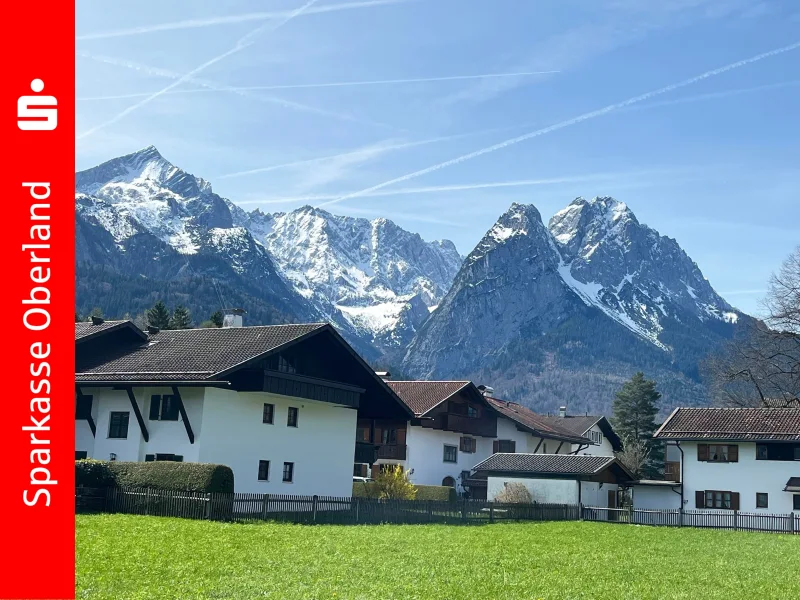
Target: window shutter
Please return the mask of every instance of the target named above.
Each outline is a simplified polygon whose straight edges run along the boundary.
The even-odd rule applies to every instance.
[[[493,443],[493,453],[497,453],[499,450],[499,440],[494,440]]]
[[[729,462],[738,462],[738,445],[728,445],[728,458]]]
[[[737,492],[731,492],[731,509],[734,510],[739,510],[740,506],[740,494]]]
[[[155,455],[153,454],[146,454],[145,457],[145,462],[153,462],[155,459]]]
[[[697,461],[709,461],[709,448],[708,444],[698,444],[697,448],[698,454]]]
[[[161,395],[152,395],[151,398],[150,408],[149,415],[149,420],[159,420],[160,415],[160,411]]]
[[[705,491],[696,491],[695,494],[696,508],[700,509],[701,508],[705,508]]]
[[[465,452],[467,451],[466,444],[467,446],[467,438],[461,436],[460,441],[460,451]]]
[[[516,451],[516,443],[513,439],[510,443],[510,451],[511,453],[515,453]]]

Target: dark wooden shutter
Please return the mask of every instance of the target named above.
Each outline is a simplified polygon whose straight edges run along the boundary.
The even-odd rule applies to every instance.
[[[698,454],[697,461],[709,461],[709,448],[708,444],[698,444],[697,449]]]
[[[728,458],[729,462],[738,462],[738,445],[728,445]]]
[[[493,443],[493,453],[495,453],[499,452],[499,440],[494,440]]]
[[[739,510],[740,506],[740,494],[737,492],[731,492],[731,509],[734,510]]]
[[[513,440],[511,440],[509,446],[510,446],[509,451],[509,452],[514,453],[516,452],[516,442]]]
[[[701,508],[705,508],[705,491],[696,491],[695,494],[696,508],[700,509]]]
[[[149,420],[159,420],[160,414],[161,395],[152,395],[151,398],[150,408],[149,415]]]

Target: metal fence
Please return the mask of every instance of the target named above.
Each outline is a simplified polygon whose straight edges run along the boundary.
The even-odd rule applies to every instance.
[[[732,511],[673,510],[647,510],[628,508],[609,508],[562,504],[506,504],[481,500],[434,501],[384,500],[366,498],[259,494],[229,494],[185,492],[129,488],[89,489],[80,487],[76,492],[76,513],[102,512],[176,517],[224,521],[280,521],[296,523],[361,524],[395,523],[400,524],[442,523],[447,524],[478,524],[505,521],[589,521],[657,526],[708,528],[800,534],[800,514],[767,514]]]

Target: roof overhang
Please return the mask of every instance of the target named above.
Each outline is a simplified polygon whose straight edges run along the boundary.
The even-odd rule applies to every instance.
[[[800,493],[800,477],[793,477],[788,480],[784,491],[789,492]]]

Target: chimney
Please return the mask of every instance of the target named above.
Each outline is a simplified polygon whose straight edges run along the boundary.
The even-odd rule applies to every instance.
[[[560,406],[559,409],[559,417],[564,418],[567,416],[567,410],[566,406]]]
[[[390,380],[391,378],[391,373],[387,371],[376,371],[375,373],[384,380]]]
[[[492,387],[484,385],[480,385],[476,387],[484,396],[493,397],[494,391],[496,391]]]
[[[230,309],[224,309],[223,328],[243,327],[243,315],[247,312],[240,308],[234,308]]]
[[[91,316],[91,319],[92,325],[100,325],[104,323],[104,319],[100,317],[96,316]]]
[[[152,335],[158,334],[160,330],[158,327],[148,325],[147,328],[148,333]]]

